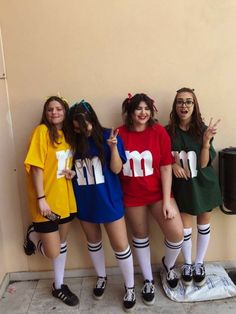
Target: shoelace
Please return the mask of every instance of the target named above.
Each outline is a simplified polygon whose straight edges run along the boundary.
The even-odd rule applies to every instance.
[[[182,266],[182,270],[185,275],[191,275],[192,273],[192,266],[187,264],[185,264]]]
[[[96,285],[97,286],[95,287],[99,289],[103,287],[105,283],[105,279],[103,278],[98,278]]]
[[[203,275],[204,273],[204,269],[202,265],[200,263],[198,266],[198,264],[194,266],[195,271],[196,275]]]
[[[124,296],[124,301],[134,301],[135,299],[135,293],[134,288],[127,288],[125,298]]]
[[[177,278],[177,274],[174,269],[173,269],[169,270],[169,272],[167,274],[167,280],[173,280]]]
[[[150,282],[146,282],[143,288],[143,292],[146,293],[153,293],[155,288],[154,289],[154,285]]]

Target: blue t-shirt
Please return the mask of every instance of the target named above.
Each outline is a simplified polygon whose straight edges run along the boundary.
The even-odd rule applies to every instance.
[[[107,144],[107,140],[110,135],[110,130],[106,129],[103,132],[105,159],[105,165],[103,165],[98,157],[98,151],[92,138],[88,138],[90,150],[91,159],[87,158],[83,163],[78,155],[75,156],[75,165],[76,175],[73,179],[73,185],[78,211],[77,215],[80,220],[82,220],[94,223],[105,223],[117,220],[124,216],[123,197],[118,176],[110,170],[110,161],[111,155],[109,146]],[[123,163],[126,163],[126,156],[121,138],[117,136],[118,141],[117,146],[118,151]]]

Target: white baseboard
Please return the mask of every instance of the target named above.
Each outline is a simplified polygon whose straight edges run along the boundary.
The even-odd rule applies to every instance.
[[[35,272],[15,272],[9,273],[9,277],[10,281],[23,281],[32,280],[49,279],[53,278],[55,272],[51,271],[43,271],[37,272],[33,271]],[[95,270],[91,268],[89,269],[80,269],[66,270],[65,273],[65,278],[76,278],[87,277],[96,276]],[[108,275],[116,275],[120,274],[120,270],[119,267],[106,267],[107,276]],[[139,267],[135,267],[135,274],[140,273]]]

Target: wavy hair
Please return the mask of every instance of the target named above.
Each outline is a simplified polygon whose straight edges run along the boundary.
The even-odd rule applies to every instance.
[[[175,137],[176,135],[176,128],[179,126],[180,120],[177,114],[176,109],[176,102],[178,97],[180,93],[187,92],[191,94],[193,98],[194,106],[194,107],[189,126],[189,131],[191,135],[200,139],[202,138],[204,131],[206,127],[204,123],[201,115],[199,106],[198,101],[193,89],[186,87],[184,87],[178,90],[177,89],[176,95],[173,102],[172,109],[170,116],[169,122],[167,128],[167,130],[171,138]]]
[[[155,118],[156,112],[157,114],[157,109],[154,104],[154,100],[150,98],[150,97],[143,93],[140,93],[133,96],[132,97],[129,93],[129,97],[125,99],[123,103],[122,104],[122,114],[124,119],[124,123],[127,128],[127,129],[132,130],[133,126],[133,120],[132,115],[142,101],[146,103],[146,104],[150,110],[151,114],[151,116],[147,123],[149,127],[150,126],[151,126],[158,122],[159,121]]]
[[[57,129],[53,124],[48,121],[46,113],[48,109],[50,102],[55,101],[56,101],[61,104],[64,110],[65,114],[64,121],[63,120],[62,130],[64,134],[65,138],[65,139],[68,143],[69,138],[69,134],[68,119],[69,106],[67,102],[62,98],[58,96],[51,96],[45,101],[43,111],[40,123],[46,125],[48,129],[49,135],[50,140],[52,145],[59,144],[60,135]]]

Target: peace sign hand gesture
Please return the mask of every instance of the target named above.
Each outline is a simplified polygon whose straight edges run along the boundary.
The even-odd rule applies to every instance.
[[[119,132],[119,131],[117,128],[114,132],[114,128],[112,128],[110,134],[109,138],[107,139],[107,143],[110,148],[111,149],[115,147],[116,147],[118,141],[117,140],[117,136]]]
[[[210,141],[217,132],[217,126],[221,120],[219,118],[214,124],[213,122],[213,118],[211,118],[208,126],[203,135],[203,145],[208,145]]]

